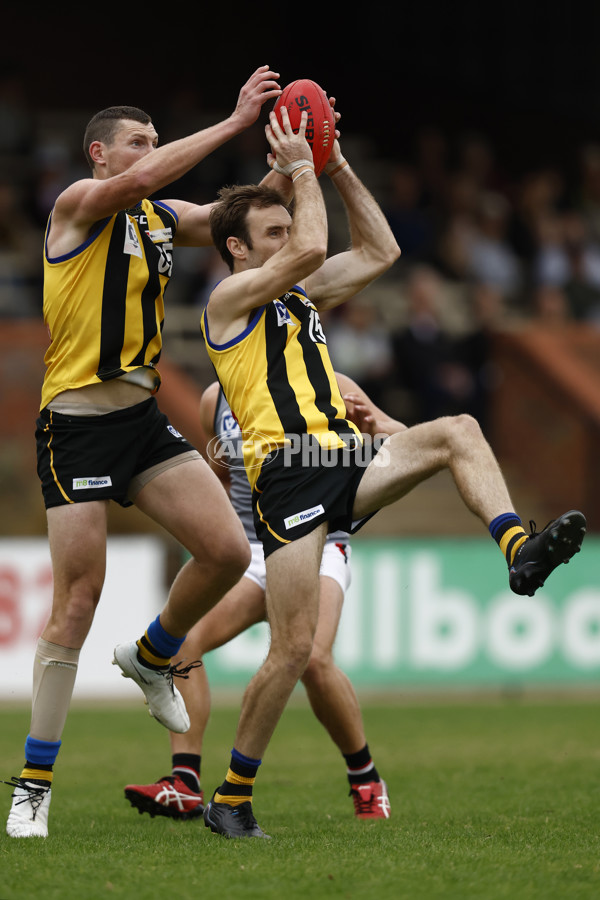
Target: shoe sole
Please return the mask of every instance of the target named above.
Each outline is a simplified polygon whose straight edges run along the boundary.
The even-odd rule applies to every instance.
[[[527,562],[515,572],[511,572],[509,579],[511,589],[517,594],[533,596],[536,590],[544,585],[546,579],[558,565],[567,564],[574,555],[579,552],[586,532],[586,520],[582,513],[572,510],[559,517],[548,531],[547,537],[541,548],[542,558]]]
[[[40,831],[33,831],[25,827],[21,828],[10,828],[7,826],[6,832],[8,837],[15,839],[40,838],[44,839],[48,837],[48,830]]]
[[[138,794],[132,791],[125,790],[125,795],[132,807],[138,809],[139,813],[148,813],[151,817],[160,816],[181,820],[188,820],[201,817],[204,812],[204,806],[200,803],[194,809],[187,811],[183,811],[158,803],[151,798]]]

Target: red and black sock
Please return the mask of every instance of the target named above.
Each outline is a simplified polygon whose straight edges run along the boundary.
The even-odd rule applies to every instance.
[[[201,756],[196,754],[180,753],[176,753],[172,755],[172,776],[178,776],[189,789],[197,793],[200,793],[200,784]]]
[[[372,782],[380,782],[380,777],[374,765],[367,743],[362,750],[352,754],[344,755],[347,766],[347,774],[350,785]]]

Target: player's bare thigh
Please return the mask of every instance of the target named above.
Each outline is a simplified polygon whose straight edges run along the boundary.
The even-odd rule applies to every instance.
[[[47,514],[49,545],[52,559],[53,575],[53,605],[50,619],[43,634],[44,639],[75,648],[81,646],[92,622],[94,611],[100,597],[105,575],[108,501],[87,502],[66,504],[48,509]]]
[[[106,552],[107,520],[108,501],[94,501],[92,502],[74,503],[53,507],[47,510],[48,536],[53,568],[55,586],[61,579],[79,578],[83,573],[91,571],[104,572]]]
[[[164,470],[145,485],[133,501],[138,508],[163,527],[195,556],[213,553],[221,557],[224,547],[238,548],[249,555],[248,543],[241,524],[232,507],[221,483],[203,458],[197,458]]]
[[[324,543],[327,531],[327,522],[303,537],[284,546],[267,557],[266,561],[267,583],[266,600],[267,614],[271,632],[271,651],[277,643],[291,645],[308,640],[311,647],[317,623],[319,603],[319,571]]]
[[[353,518],[359,519],[401,498],[420,483],[446,467],[449,463],[452,441],[452,433],[471,417],[445,417],[421,424],[392,435],[385,441],[376,457],[370,462],[360,482],[356,495],[353,510]]]

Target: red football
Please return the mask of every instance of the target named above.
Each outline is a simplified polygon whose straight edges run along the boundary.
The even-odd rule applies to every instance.
[[[329,158],[335,138],[335,121],[333,111],[326,94],[317,83],[309,79],[299,79],[287,85],[275,103],[274,109],[281,124],[281,115],[279,110],[285,104],[293,131],[297,133],[300,125],[301,114],[305,109],[308,113],[305,137],[311,147],[316,175],[320,175]]]

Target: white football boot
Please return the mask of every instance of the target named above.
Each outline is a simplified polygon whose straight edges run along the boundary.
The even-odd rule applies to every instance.
[[[7,822],[6,831],[9,836],[14,838],[31,837],[48,837],[48,818],[51,795],[51,788],[38,785],[20,778],[13,777],[10,783],[14,785],[13,800]]]
[[[138,658],[138,648],[136,642],[116,645],[113,664],[120,666],[123,677],[130,678],[139,686],[144,693],[150,714],[165,727],[171,731],[178,733],[186,733],[190,727],[190,721],[182,695],[173,684],[173,667],[163,670],[153,670],[143,665]]]

